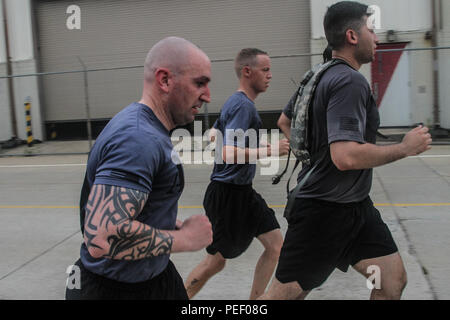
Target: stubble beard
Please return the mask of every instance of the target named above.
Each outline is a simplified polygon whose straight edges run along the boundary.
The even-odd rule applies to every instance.
[[[355,54],[355,58],[361,65],[370,63],[374,61],[374,57],[375,58],[373,53],[371,49],[369,52],[369,49],[365,50],[362,50],[361,47],[357,46],[357,49]]]

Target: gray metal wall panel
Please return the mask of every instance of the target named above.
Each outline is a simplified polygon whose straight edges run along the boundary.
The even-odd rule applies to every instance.
[[[272,56],[286,55],[310,52],[310,13],[308,0],[250,0],[246,1],[230,0],[186,0],[146,1],[141,0],[53,1],[36,0],[36,10],[39,41],[40,67],[42,72],[81,69],[77,56],[81,58],[88,68],[103,68],[136,65],[142,65],[149,48],[164,36],[175,35],[184,37],[200,46],[212,59],[233,59],[242,47],[257,47],[266,51]],[[109,118],[129,103],[140,98],[142,69],[94,72],[89,74],[89,95],[93,118]],[[46,76],[42,78],[45,121],[85,119],[83,74],[68,74],[57,76]],[[281,110],[295,89],[291,79],[298,81],[303,73],[311,65],[308,58],[278,58],[272,60],[273,78],[270,89],[257,99],[258,110]],[[238,86],[231,62],[214,62],[212,67],[213,79],[211,85],[212,101],[208,108],[209,112],[218,112],[226,99]],[[81,30],[67,30],[66,25],[66,7],[75,3],[81,7]]]

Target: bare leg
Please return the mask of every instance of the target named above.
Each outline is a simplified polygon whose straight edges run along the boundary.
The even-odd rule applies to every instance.
[[[372,278],[369,280],[374,280],[375,276],[374,271],[379,269],[379,282],[380,286],[378,289],[375,282],[375,287],[371,293],[371,300],[399,300],[407,282],[407,275],[400,255],[398,252],[390,255],[376,258],[363,260],[354,265],[353,268],[367,278]]]
[[[192,272],[189,275],[185,283],[186,290],[188,294],[189,299],[191,299],[197,294],[210,278],[219,272],[225,267],[226,260],[219,252],[214,255],[208,254]]]
[[[250,295],[250,300],[254,300],[258,298],[262,294],[263,294],[271,278],[278,261],[279,256],[283,240],[280,230],[277,229],[258,236],[258,240],[261,242],[265,249],[258,261],[255,270],[252,288]]]
[[[274,278],[271,285],[266,293],[262,295],[257,299],[262,300],[304,300],[310,291],[304,291],[301,287],[296,281],[287,283],[283,283],[279,282],[276,278]]]

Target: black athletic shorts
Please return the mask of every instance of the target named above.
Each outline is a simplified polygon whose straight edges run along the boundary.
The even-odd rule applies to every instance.
[[[313,199],[296,199],[293,211],[288,221],[288,228],[280,255],[279,262],[276,272],[276,278],[283,283],[297,281],[303,290],[308,291],[321,285],[337,267],[345,273],[350,265],[354,265],[362,260],[384,256],[398,252],[397,247],[387,226],[382,219],[369,197],[359,203],[339,204]]]
[[[203,204],[206,214],[211,221],[213,233],[213,241],[211,245],[206,248],[207,252],[212,255],[220,252],[224,258],[230,259],[238,256],[244,252],[249,246],[255,237],[273,230],[281,228],[275,216],[274,211],[268,207],[265,201],[252,187],[252,185],[241,185],[229,184],[215,181],[211,181],[206,191]]]
[[[81,280],[80,289],[66,287],[66,300],[189,300],[181,277],[173,264],[170,260],[165,270],[157,276],[147,281],[136,283],[125,283],[106,278],[91,272],[84,267],[79,259],[75,264],[81,272]]]

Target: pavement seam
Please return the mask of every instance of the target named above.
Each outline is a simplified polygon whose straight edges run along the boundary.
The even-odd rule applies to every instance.
[[[408,232],[406,228],[401,219],[396,207],[392,205],[392,209],[395,217],[404,235],[408,245],[408,250],[409,254],[413,255],[420,266],[422,272],[433,297],[433,300],[439,300],[435,289],[430,278],[429,273],[419,257],[415,248],[411,240]],[[382,188],[385,195],[391,205],[393,202],[389,194],[386,189],[384,184],[381,178],[378,175],[376,178],[380,184]]]
[[[54,249],[74,236],[80,232],[78,229],[77,231],[73,233],[59,242],[44,251],[21,265],[0,278],[0,282],[1,281],[6,278],[23,268],[36,260]]]
[[[432,167],[422,158],[418,159],[430,170],[442,180],[447,184],[450,186],[450,181],[448,181],[444,175],[440,174],[437,170]]]

